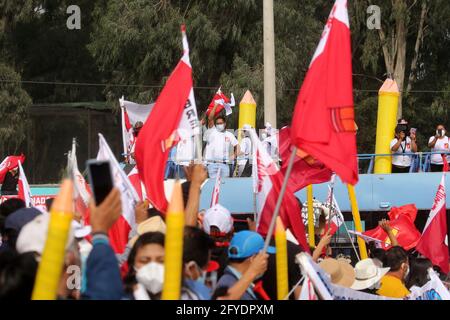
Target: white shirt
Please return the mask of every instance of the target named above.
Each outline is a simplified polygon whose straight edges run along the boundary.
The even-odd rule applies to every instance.
[[[390,144],[390,148],[392,153],[392,164],[397,166],[404,167],[409,167],[411,164],[411,155],[402,155],[407,153],[411,153],[411,139],[408,137],[406,137],[406,141],[402,141],[402,142],[396,152],[392,151],[392,148],[398,141],[397,137],[393,139]]]
[[[238,144],[236,137],[231,133],[227,131],[221,132],[215,129],[209,134],[206,148],[205,157],[207,161],[228,161],[230,153],[234,147]]]
[[[449,143],[449,139],[446,135],[442,138],[438,138],[435,145],[431,150],[431,152],[439,152],[441,151],[446,152],[450,152]],[[432,154],[431,157],[431,163],[434,164],[442,165],[443,164],[443,160],[441,154]],[[430,143],[434,140],[434,136],[430,137],[429,142]],[[446,155],[447,157],[447,162],[450,162],[450,155]]]
[[[251,140],[249,137],[244,137],[241,141],[239,145],[240,145],[240,151],[244,154],[239,156],[239,157],[243,159],[239,160],[238,159],[238,164],[241,165],[245,165],[252,151],[252,147]]]
[[[277,137],[275,134],[271,134],[273,135],[268,136],[263,140],[263,144],[266,148],[267,151],[272,158],[274,158],[276,154],[278,146],[278,142]]]
[[[193,137],[189,137],[191,138],[180,140],[177,145],[176,156],[176,162],[181,165],[188,166],[190,162],[190,161],[194,159],[194,148]]]

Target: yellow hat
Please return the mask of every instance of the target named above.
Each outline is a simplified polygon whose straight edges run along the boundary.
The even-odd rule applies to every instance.
[[[148,232],[160,232],[164,234],[166,233],[166,225],[165,223],[160,216],[154,216],[140,223],[137,227],[137,235],[130,239],[128,245],[132,247],[140,235],[141,235]]]

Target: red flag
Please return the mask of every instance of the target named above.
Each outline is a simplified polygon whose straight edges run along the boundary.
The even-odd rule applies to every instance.
[[[426,257],[431,260],[433,264],[439,266],[443,272],[447,274],[449,271],[449,255],[448,246],[445,242],[447,235],[446,197],[445,184],[445,174],[443,174],[442,179],[437,192],[434,203],[423,231],[420,239],[416,247],[416,250]]]
[[[322,163],[318,161],[310,164],[306,161],[298,156],[296,156],[292,170],[289,179],[289,183],[293,191],[296,192],[310,184],[317,184],[329,181],[333,172]],[[282,161],[282,166],[281,170],[285,175],[287,168],[292,148],[290,132],[291,131],[289,127],[283,127],[279,132],[279,150]]]
[[[326,166],[338,174],[343,182],[353,184],[358,183],[358,172],[356,152],[356,144],[352,82],[351,45],[349,23],[346,0],[336,0],[326,24],[319,43],[310,65],[296,102],[292,125],[291,136],[293,142],[305,156],[309,156],[320,161]]]
[[[393,229],[393,233],[396,237],[399,244],[401,246],[406,250],[410,250],[416,246],[420,238],[420,233],[415,226],[414,223],[417,213],[417,209],[414,204],[410,204],[400,207],[393,207],[391,211],[388,213],[389,219],[389,226]],[[390,247],[390,241],[388,236],[384,230],[379,226],[375,228],[367,231],[362,234],[379,240],[385,243],[381,246],[386,249]]]
[[[187,41],[184,26],[182,27],[184,54],[167,81],[154,106],[151,115],[147,120],[140,132],[136,144],[135,156],[139,175],[145,186],[147,193],[147,197],[153,206],[160,212],[165,212],[168,204],[165,196],[164,187],[164,176],[165,168],[169,153],[169,150],[173,145],[179,133],[180,137],[183,133],[191,136],[199,132],[199,127],[193,91],[192,69],[189,59],[189,50],[187,46]]]
[[[130,172],[128,175],[128,177],[130,181],[137,193],[141,201],[145,200],[146,196],[145,191],[142,186],[141,179],[140,181],[139,174],[136,166]]]
[[[18,167],[18,163],[19,161],[23,164],[25,160],[25,156],[22,154],[19,156],[7,156],[0,164],[0,184],[2,184],[4,180],[5,176],[7,172],[14,169]]]
[[[213,109],[215,104],[217,103],[217,105],[214,116],[216,116],[225,108],[226,112],[226,116],[232,113],[231,107],[235,107],[235,102],[233,94],[231,94],[231,101],[221,90],[221,88],[219,88],[213,98],[208,107],[206,114],[209,115],[212,110]]]
[[[257,232],[266,237],[279,194],[280,193],[284,178],[283,174],[276,165],[258,138],[254,129],[249,131],[251,135],[253,148],[253,159],[257,159],[253,166],[257,168],[253,171],[254,188],[257,193],[258,217],[258,221]],[[279,214],[285,227],[290,229],[292,233],[304,251],[309,252],[309,246],[307,242],[304,226],[301,216],[301,207],[299,202],[289,185],[285,193],[283,199]]]

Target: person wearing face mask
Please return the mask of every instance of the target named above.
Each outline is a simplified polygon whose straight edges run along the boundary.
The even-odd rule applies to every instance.
[[[210,265],[211,252],[214,247],[214,242],[207,233],[197,227],[187,226],[184,231],[183,254],[183,282],[181,292],[181,300],[210,300],[211,296],[211,289],[206,284],[206,275]]]
[[[206,147],[205,158],[208,164],[208,174],[210,178],[215,178],[220,168],[221,177],[230,177],[230,165],[237,154],[239,154],[240,150],[238,142],[235,136],[231,133],[225,130],[226,128],[226,121],[224,116],[218,116],[215,120],[215,129],[209,134]]]
[[[390,268],[389,272],[381,278],[381,283],[380,287],[377,291],[378,295],[395,298],[403,298],[410,294],[410,292],[405,285],[405,282],[408,276],[409,270],[409,261],[407,252],[402,247],[398,246],[394,246],[389,249],[386,253],[386,267]]]
[[[128,257],[128,272],[124,279],[124,286],[126,295],[131,299],[140,300],[160,300],[162,291],[164,278],[164,258],[165,254],[164,245],[164,234],[160,232],[147,232],[139,236],[134,245]]]
[[[380,262],[375,259],[368,258],[359,261],[355,266],[355,279],[351,287],[351,289],[360,291],[371,294],[376,294],[376,292],[380,287],[380,281],[386,274],[391,268],[383,268]]]
[[[399,121],[395,129],[395,137],[390,143],[390,148],[392,155],[392,173],[408,173],[410,170],[412,159],[411,153],[417,152],[416,135],[415,131],[410,131],[408,125],[405,121]]]
[[[238,177],[250,177],[252,172],[252,166],[250,156],[252,153],[252,144],[249,131],[252,127],[248,125],[244,125],[241,132],[242,138],[239,145],[240,149],[240,153],[237,161],[238,169]]]
[[[444,125],[441,124],[436,127],[436,134],[429,139],[428,147],[431,148],[431,152],[450,152],[449,139],[446,135],[446,131]],[[443,168],[444,158],[447,163],[450,162],[450,156],[444,154],[444,156],[436,153],[431,155],[431,164],[430,168],[432,172],[442,172]]]

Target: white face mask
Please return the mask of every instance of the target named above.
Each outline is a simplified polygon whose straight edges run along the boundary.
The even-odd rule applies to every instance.
[[[225,125],[223,124],[218,124],[217,123],[216,128],[219,132],[223,132],[225,129]]]
[[[442,129],[442,132],[440,136],[442,137],[445,136],[446,132],[445,129]],[[439,130],[436,130],[436,135],[439,135]]]
[[[136,274],[136,278],[138,282],[144,286],[147,290],[153,294],[156,294],[162,291],[163,284],[164,280],[164,268],[163,264],[154,262],[150,262],[139,269]]]

